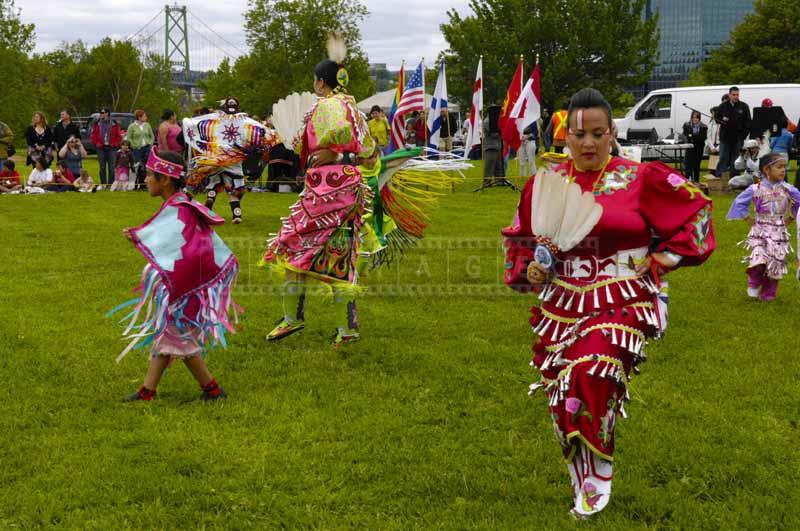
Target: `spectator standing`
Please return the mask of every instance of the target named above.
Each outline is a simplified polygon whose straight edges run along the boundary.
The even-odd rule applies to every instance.
[[[557,153],[563,153],[567,138],[568,127],[567,123],[568,115],[567,110],[563,109],[554,113],[544,135],[552,138],[552,142],[551,146],[553,151]]]
[[[517,154],[519,165],[520,176],[529,177],[536,173],[536,155],[538,146],[539,134],[539,126],[538,121],[535,121],[523,130],[520,147]]]
[[[685,157],[685,174],[688,179],[695,182],[699,182],[700,178],[700,167],[708,134],[708,126],[702,123],[700,111],[692,111],[690,121],[683,124],[683,135],[688,143],[692,144],[692,147],[686,150]]]
[[[541,129],[542,133],[541,138],[543,149],[546,152],[550,151],[552,143],[552,131],[549,135],[547,130],[551,131],[550,127],[551,121],[551,114],[550,109],[546,108],[542,110],[541,123]]]
[[[3,169],[4,162],[14,154],[14,137],[12,129],[6,124],[0,121],[0,169]]]
[[[62,110],[60,114],[60,120],[53,128],[53,136],[55,143],[56,152],[59,153],[58,158],[61,159],[60,151],[67,143],[71,137],[80,139],[81,135],[77,124],[71,121],[71,116],[68,110]]]
[[[130,142],[126,139],[122,144],[116,156],[115,179],[111,187],[111,191],[128,191],[133,190],[136,180],[130,178],[133,171],[133,153]]]
[[[100,118],[94,123],[91,133],[91,142],[96,146],[99,165],[99,174],[101,186],[109,185],[113,182],[115,167],[116,150],[120,147],[122,139],[121,132],[119,125],[110,118],[110,112],[108,108],[102,108],[100,111]]]
[[[22,190],[19,173],[15,170],[15,164],[13,160],[8,159],[3,162],[2,169],[0,172],[0,193],[4,193],[17,192]]]
[[[376,105],[370,109],[370,118],[368,122],[368,126],[370,133],[375,140],[382,154],[384,154],[389,144],[390,127],[387,119],[380,106]]]
[[[38,111],[33,114],[32,123],[26,130],[26,140],[28,147],[27,165],[35,166],[36,160],[43,159],[44,167],[48,169],[53,159],[53,135],[51,129],[48,127],[45,115],[42,112]]]
[[[169,151],[182,154],[184,150],[179,138],[182,134],[182,127],[178,125],[176,113],[170,109],[165,109],[162,115],[162,120],[158,130],[158,151]]]
[[[421,147],[425,147],[427,144],[427,140],[429,136],[427,128],[427,112],[420,112],[417,117],[414,123],[414,127],[415,145]]]
[[[442,152],[450,152],[453,148],[453,138],[458,127],[455,115],[450,114],[447,109],[441,109],[440,114],[441,125],[440,132],[438,149]]]
[[[786,166],[788,169],[789,159],[789,153],[792,147],[794,137],[788,128],[788,120],[786,117],[782,117],[778,124],[780,130],[779,134],[770,139],[770,147],[773,152],[780,153],[786,162]]]
[[[734,86],[729,89],[729,100],[720,104],[716,114],[720,127],[720,153],[716,176],[721,177],[725,171],[731,171],[732,176],[739,175],[734,166],[735,161],[750,130],[751,115],[749,106],[740,100],[740,90]]]
[[[87,153],[79,137],[70,137],[60,150],[58,154],[59,160],[65,162],[67,167],[76,178],[80,174],[82,167],[82,161],[87,157]]]
[[[151,147],[155,141],[155,135],[148,121],[148,117],[145,111],[141,109],[137,109],[134,113],[135,121],[130,124],[127,130],[126,140],[130,142],[130,146],[132,151],[134,165],[138,165],[137,168],[143,168],[147,161]]]

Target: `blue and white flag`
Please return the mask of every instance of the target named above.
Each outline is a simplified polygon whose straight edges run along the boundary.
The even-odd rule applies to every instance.
[[[428,146],[438,150],[441,130],[443,125],[443,121],[446,117],[441,115],[441,111],[446,111],[448,107],[447,85],[446,81],[445,64],[443,59],[440,65],[440,70],[430,107],[427,122],[427,126],[430,132]],[[450,131],[451,137],[453,132]]]

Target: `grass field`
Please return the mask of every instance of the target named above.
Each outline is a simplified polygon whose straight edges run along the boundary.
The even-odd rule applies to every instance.
[[[443,200],[424,245],[397,266],[370,277],[371,291],[359,301],[362,341],[339,353],[328,345],[334,325],[323,296],[310,297],[306,331],[277,344],[267,344],[264,336],[282,312],[272,278],[255,266],[267,234],[276,230],[294,196],[254,193],[245,197],[245,224],[219,229],[241,259],[242,273],[236,300],[248,310],[229,350],[212,352],[208,364],[230,396],[223,404],[201,404],[198,388],[182,365],[168,371],[153,404],[122,404],[119,399],[139,386],[147,364],[144,354],[132,353],[117,366],[113,360],[122,348],[119,328],[103,314],[130,295],[144,261],[121,234],[121,228],[141,223],[158,208],[159,202],[143,193],[56,194],[0,197],[4,276],[0,330],[0,528],[137,529],[219,528],[412,529],[798,529],[798,416],[798,287],[793,275],[782,282],[777,302],[767,305],[747,300],[739,242],[747,231],[743,224],[723,221],[731,197],[716,196],[715,219],[719,248],[706,265],[672,274],[670,327],[664,340],[650,345],[642,376],[634,379],[630,418],[618,424],[616,477],[611,505],[592,523],[572,523],[568,481],[542,397],[528,398],[527,385],[536,379],[528,365],[531,337],[527,319],[531,299],[502,287],[498,230],[511,219],[517,194],[502,188],[475,195],[473,178]]]

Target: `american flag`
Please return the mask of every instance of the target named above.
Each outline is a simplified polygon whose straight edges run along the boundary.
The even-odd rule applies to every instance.
[[[403,138],[405,134],[405,123],[404,116],[415,111],[424,112],[425,101],[424,88],[424,66],[422,61],[409,78],[403,93],[391,124],[392,132],[392,136],[396,138]]]

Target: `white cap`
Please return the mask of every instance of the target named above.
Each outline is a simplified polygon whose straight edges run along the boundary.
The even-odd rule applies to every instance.
[[[749,149],[758,147],[758,142],[753,139],[749,139],[744,141],[743,145],[743,149]]]

